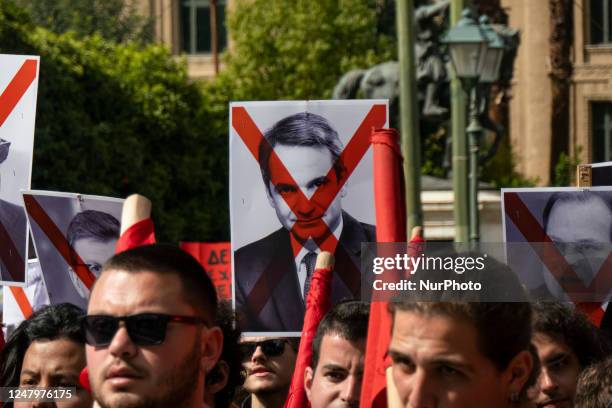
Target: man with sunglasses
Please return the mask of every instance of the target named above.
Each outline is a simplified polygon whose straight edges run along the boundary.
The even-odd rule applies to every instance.
[[[86,350],[90,381],[95,399],[101,408],[176,407],[202,407],[205,390],[205,378],[218,360],[222,347],[222,334],[220,328],[211,325],[216,312],[217,302],[214,286],[199,263],[189,255],[175,247],[163,245],[150,245],[135,248],[114,256],[106,264],[91,293],[87,315],[83,323],[87,343]]]
[[[274,338],[261,338],[249,338],[241,343],[242,354],[244,358],[243,366],[245,373],[245,380],[243,388],[250,394],[241,406],[245,408],[274,408],[283,406],[288,393],[294,369],[300,339]]]

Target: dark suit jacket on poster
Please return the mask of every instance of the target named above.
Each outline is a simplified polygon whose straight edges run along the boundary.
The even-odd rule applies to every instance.
[[[305,312],[305,305],[302,296],[291,246],[289,232],[284,227],[269,235],[237,250],[234,257],[235,267],[235,286],[236,304],[242,323],[242,330],[247,331],[265,331],[270,332],[301,331]],[[343,210],[343,227],[335,255],[336,260],[332,285],[332,303],[347,299],[360,298],[360,268],[361,242],[376,242],[375,226],[359,222]],[[262,282],[257,285],[257,296],[253,296],[252,292],[261,277]]]
[[[0,222],[10,237],[17,250],[17,254],[9,253],[9,251],[2,251],[1,253],[7,253],[12,259],[8,262],[20,265],[18,270],[12,270],[9,272],[6,261],[0,255],[0,272],[2,280],[17,281],[24,281],[25,273],[25,265],[24,261],[26,240],[26,233],[27,223],[25,213],[23,208],[9,202],[0,199]],[[4,245],[6,249],[5,243],[0,242],[0,245]],[[21,260],[18,264],[17,260]]]

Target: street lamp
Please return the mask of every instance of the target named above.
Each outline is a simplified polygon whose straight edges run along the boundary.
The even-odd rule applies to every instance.
[[[457,76],[461,81],[463,88],[469,96],[469,124],[466,130],[469,136],[470,165],[469,180],[469,212],[470,216],[469,231],[470,242],[479,242],[478,189],[478,163],[481,133],[483,129],[479,121],[478,96],[477,86],[479,81],[489,83],[493,82],[497,79],[503,53],[503,42],[499,36],[488,23],[488,19],[484,15],[480,25],[475,21],[470,10],[465,9],[460,20],[448,32],[444,40],[448,45],[452,63]]]

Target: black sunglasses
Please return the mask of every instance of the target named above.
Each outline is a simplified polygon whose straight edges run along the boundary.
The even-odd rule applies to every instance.
[[[156,313],[144,313],[127,316],[93,315],[88,315],[83,318],[82,325],[85,335],[86,342],[92,346],[101,347],[108,346],[119,329],[120,322],[123,321],[131,341],[136,344],[143,346],[158,345],[164,342],[168,323],[172,322],[186,324],[206,324],[205,320],[194,316],[169,315]]]
[[[241,351],[244,358],[250,358],[258,347],[261,347],[263,353],[268,357],[274,357],[282,355],[285,349],[285,345],[288,341],[285,339],[269,339],[264,341],[256,342],[244,342],[240,344]]]

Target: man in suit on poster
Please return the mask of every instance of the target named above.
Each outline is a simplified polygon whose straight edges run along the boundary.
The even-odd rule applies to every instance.
[[[236,305],[243,318],[243,331],[301,331],[305,308],[305,302],[317,255],[323,242],[338,242],[334,253],[336,260],[332,285],[332,302],[359,297],[360,285],[360,259],[362,242],[375,242],[375,226],[361,223],[342,209],[341,199],[346,193],[343,184],[347,169],[339,158],[343,148],[337,133],[325,118],[314,113],[302,112],[284,118],[271,127],[259,147],[259,163],[268,199],[283,227],[261,239],[238,249],[235,253],[235,281]],[[276,158],[288,169],[284,172]],[[299,199],[304,196],[309,200]]]
[[[13,280],[22,281],[24,278],[25,270],[24,253],[26,242],[26,233],[27,223],[25,213],[23,208],[4,200],[0,199],[0,240],[2,247],[0,250],[0,275],[2,280]],[[7,159],[11,142],[0,138],[0,165]],[[0,189],[2,188],[1,179],[0,180]]]

